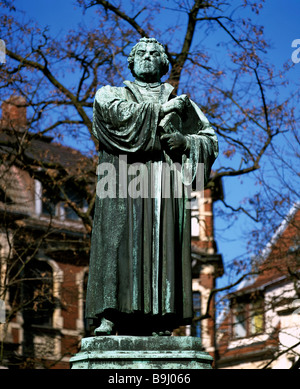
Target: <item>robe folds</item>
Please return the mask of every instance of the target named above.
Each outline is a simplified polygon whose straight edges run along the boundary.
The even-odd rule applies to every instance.
[[[212,165],[218,153],[218,142],[213,129],[200,109],[191,101],[189,111],[174,130],[183,132],[189,144],[186,151],[172,152],[160,138],[163,131],[161,124],[160,111],[161,104],[176,96],[172,94],[173,87],[166,83],[161,84],[159,99],[145,99],[140,86],[133,82],[125,81],[125,87],[104,86],[97,91],[94,102],[93,113],[93,132],[99,143],[99,157],[97,190],[92,235],[89,274],[86,301],[86,318],[99,320],[102,316],[113,319],[122,327],[124,317],[139,318],[139,325],[143,326],[151,322],[163,327],[164,320],[169,321],[168,326],[173,328],[190,322],[193,315],[192,299],[190,210],[186,206],[187,198],[184,188],[185,181],[194,182],[197,173],[198,163],[204,163],[204,180],[208,179]],[[105,177],[104,167],[113,166],[115,173],[104,189]],[[166,178],[164,174],[164,164],[170,165],[175,161],[187,168],[171,169]],[[181,182],[182,188],[181,195],[173,196],[174,190]],[[113,189],[106,197],[102,195],[110,184]],[[137,176],[140,185],[133,185]],[[166,192],[162,191],[167,185]]]

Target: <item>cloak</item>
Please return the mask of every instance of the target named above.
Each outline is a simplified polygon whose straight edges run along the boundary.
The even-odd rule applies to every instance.
[[[119,323],[119,327],[126,327],[126,320],[130,323],[135,322],[139,328],[149,327],[174,329],[180,325],[189,324],[193,316],[192,298],[190,210],[185,206],[188,199],[183,184],[190,184],[195,181],[198,163],[204,163],[204,180],[208,179],[212,165],[218,153],[218,144],[216,136],[206,117],[192,100],[184,118],[180,118],[161,121],[159,116],[161,104],[176,96],[172,93],[173,87],[166,83],[161,84],[159,102],[147,101],[140,92],[140,87],[133,82],[125,81],[125,87],[104,86],[97,91],[94,102],[93,113],[93,133],[99,142],[99,156],[97,193],[92,234],[89,273],[86,301],[86,318],[99,320],[102,316]],[[188,146],[185,152],[172,152],[160,139],[161,133],[173,130],[183,132],[188,142]],[[169,169],[168,175],[164,174],[164,165],[170,166],[175,161],[188,168]],[[115,173],[111,178],[105,168],[113,165]],[[108,187],[113,189],[109,192],[105,193]],[[175,188],[180,195],[174,195]]]

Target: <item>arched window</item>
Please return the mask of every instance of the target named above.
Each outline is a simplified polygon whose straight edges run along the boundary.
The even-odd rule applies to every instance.
[[[53,326],[53,315],[55,307],[55,300],[53,296],[53,272],[51,266],[45,261],[34,259],[28,263],[24,271],[24,278],[22,284],[22,295],[23,305],[22,309],[23,313],[24,325]]]

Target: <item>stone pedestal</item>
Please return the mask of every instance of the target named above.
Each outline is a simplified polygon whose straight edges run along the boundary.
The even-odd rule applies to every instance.
[[[199,338],[192,337],[154,336],[150,337],[130,336],[99,336],[93,337],[83,338],[81,344],[81,351],[71,358],[70,362],[72,369],[211,369],[212,362],[213,358],[207,353],[202,351],[202,346]]]

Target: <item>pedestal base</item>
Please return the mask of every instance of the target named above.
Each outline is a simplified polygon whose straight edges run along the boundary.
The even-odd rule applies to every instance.
[[[72,369],[211,369],[212,362],[213,358],[207,353],[202,351],[201,339],[189,336],[185,337],[161,336],[142,337],[138,336],[98,336],[96,337],[83,338],[81,342],[81,351],[71,358],[70,362]]]

